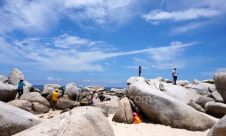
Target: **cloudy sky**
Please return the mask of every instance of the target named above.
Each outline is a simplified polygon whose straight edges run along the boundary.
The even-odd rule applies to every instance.
[[[140,64],[143,69],[142,75],[147,78],[153,78],[158,76],[162,76],[166,78],[171,78],[171,72],[173,67],[178,68],[179,79],[211,79],[215,71],[226,71],[226,7],[225,0],[141,0],[110,0],[4,0],[0,0],[0,74],[7,75],[14,68],[18,68],[23,71],[26,79],[34,84],[57,83],[64,84],[73,81],[80,86],[87,85],[124,86],[127,79],[138,74],[137,69]]]

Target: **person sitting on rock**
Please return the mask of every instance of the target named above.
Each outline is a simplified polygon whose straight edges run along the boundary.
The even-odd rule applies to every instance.
[[[59,91],[60,90],[56,89],[52,92],[51,96],[51,100],[50,98],[51,102],[52,110],[55,111],[55,106],[57,102],[58,98],[59,100],[60,94],[59,96]]]
[[[138,114],[139,113],[134,112],[133,114],[133,118],[134,124],[137,124],[141,123],[141,120]]]
[[[18,84],[17,91],[19,95],[18,94],[18,99],[20,99],[20,98],[23,93],[23,88],[25,85],[23,81],[24,80],[20,80]]]

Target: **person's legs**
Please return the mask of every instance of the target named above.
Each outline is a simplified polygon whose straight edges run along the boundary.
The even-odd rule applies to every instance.
[[[58,101],[51,101],[52,109],[54,112],[55,110],[55,106],[57,102]]]
[[[16,98],[20,98],[21,94],[22,96],[22,91],[18,89],[17,91],[18,93],[18,97]]]
[[[173,78],[174,82],[173,80],[175,86],[176,84],[177,76],[174,76]]]

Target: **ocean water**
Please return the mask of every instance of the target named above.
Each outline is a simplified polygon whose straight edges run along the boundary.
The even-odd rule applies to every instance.
[[[41,93],[43,91],[44,85],[33,85],[34,88],[38,88],[40,91]],[[123,87],[104,87],[108,90],[111,90],[111,88],[123,89]],[[65,86],[61,86],[64,88],[65,88]],[[83,87],[78,87],[81,88]]]

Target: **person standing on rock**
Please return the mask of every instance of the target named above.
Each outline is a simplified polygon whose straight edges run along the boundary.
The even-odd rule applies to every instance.
[[[23,88],[25,85],[23,81],[24,80],[20,80],[17,87],[17,91],[19,95],[18,94],[18,99],[20,99],[20,98],[23,93]]]
[[[141,66],[139,66],[139,78],[141,76],[141,72],[142,72]]]
[[[59,91],[60,90],[56,89],[52,92],[51,96],[51,100],[50,98],[51,102],[52,110],[55,111],[55,107],[58,99],[59,99],[60,95],[59,97]]]
[[[172,72],[173,82],[174,85],[176,85],[177,78],[177,74],[176,69],[175,67]]]

